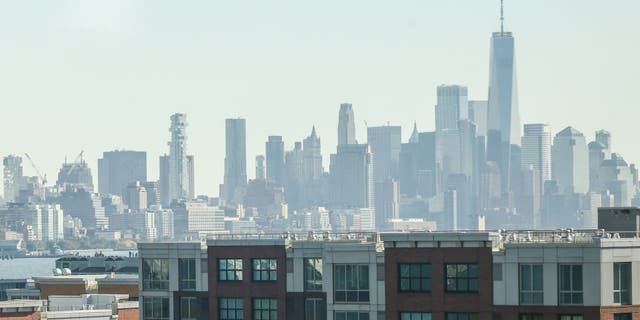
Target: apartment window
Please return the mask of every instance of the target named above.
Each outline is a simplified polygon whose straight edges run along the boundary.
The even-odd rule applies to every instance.
[[[142,272],[143,290],[167,290],[169,287],[169,267],[167,259],[142,259]]]
[[[542,320],[544,319],[543,314],[539,313],[524,313],[519,315],[519,320]]]
[[[614,299],[614,303],[618,303],[624,305],[629,305],[631,301],[630,300],[631,269],[631,263],[627,262],[622,262],[613,264],[614,288],[613,295]]]
[[[614,320],[632,320],[632,313],[617,313],[615,314],[614,315]]]
[[[430,320],[433,318],[432,317],[431,313],[419,312],[400,312],[400,320]]]
[[[369,265],[334,265],[334,298],[336,302],[369,302]]]
[[[503,279],[502,268],[502,264],[498,263],[494,263],[493,266],[493,281],[502,281]]]
[[[198,319],[199,315],[199,300],[195,297],[180,297],[180,315],[181,315],[180,319],[185,320],[193,320]]]
[[[519,267],[520,274],[519,278],[520,292],[520,304],[527,305],[539,305],[543,304],[543,266],[538,264],[521,264]]]
[[[445,264],[446,282],[446,291],[451,292],[478,292],[478,268],[477,264]]]
[[[169,298],[165,297],[143,297],[143,320],[165,320],[169,319]]]
[[[334,319],[337,320],[370,320],[369,313],[363,312],[352,312],[336,311],[335,314]]]
[[[583,315],[579,314],[572,314],[568,315],[559,315],[559,320],[583,320]]]
[[[318,258],[310,258],[308,259],[304,259],[304,287],[305,291],[322,291],[322,259]]]
[[[253,259],[253,281],[277,281],[277,259]]]
[[[399,290],[405,292],[431,292],[431,265],[424,263],[411,263],[409,264],[399,264]]]
[[[180,290],[196,290],[196,267],[195,269],[196,259],[178,259],[179,267],[179,280]]]
[[[243,281],[243,263],[242,259],[218,259],[218,281]]]
[[[253,299],[253,320],[277,320],[277,299]]]
[[[323,317],[324,313],[325,307],[323,303],[323,299],[313,298],[309,298],[305,300],[305,320],[317,320],[326,319],[326,317]]]
[[[582,269],[582,265],[571,264],[561,265],[559,267],[559,303],[563,305],[579,304],[583,304],[583,290]]]
[[[220,320],[240,320],[244,319],[243,314],[243,300],[239,298],[220,298],[219,301],[219,312],[218,312]]]
[[[455,312],[457,313],[446,313],[446,320],[476,320],[479,318],[478,317],[477,313]]]

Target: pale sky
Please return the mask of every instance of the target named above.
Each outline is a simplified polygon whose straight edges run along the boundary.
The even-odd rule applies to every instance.
[[[326,163],[337,142],[337,114],[341,101],[354,104],[358,141],[366,141],[365,121],[370,125],[394,124],[403,126],[403,139],[407,140],[414,120],[422,131],[433,130],[436,86],[440,84],[467,84],[471,99],[487,99],[489,36],[499,28],[499,0],[328,0],[128,1],[52,0],[48,1],[0,0],[0,155],[29,153],[53,183],[66,154],[71,160],[83,149],[97,185],[97,160],[105,150],[122,149],[148,151],[149,178],[158,178],[158,156],[168,151],[170,113],[185,112],[188,118],[188,149],[196,160],[196,193],[216,196],[223,177],[224,141],[224,118],[241,117],[247,118],[248,176],[254,178],[254,156],[263,153],[267,135],[283,135],[287,150],[308,135],[315,124],[321,138]],[[596,129],[612,131],[614,149],[631,162],[640,161],[637,128],[640,104],[637,97],[640,72],[640,0],[505,0],[506,29],[515,33],[521,123],[548,122],[556,133],[570,124],[592,140]],[[25,160],[26,174],[35,174]]]

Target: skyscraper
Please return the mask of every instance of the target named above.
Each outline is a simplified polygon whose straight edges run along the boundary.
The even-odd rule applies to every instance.
[[[374,208],[374,188],[373,169],[374,165],[372,156],[369,145],[365,144],[350,144],[346,145],[339,145],[337,153],[332,155],[331,164],[331,200],[333,205],[341,207],[364,208]]]
[[[370,146],[373,157],[374,167],[374,180],[376,183],[385,181],[387,179],[398,179],[399,157],[401,146],[401,126],[380,126],[378,127],[367,127],[367,141]]]
[[[238,203],[242,197],[243,190],[245,189],[247,182],[246,155],[246,120],[241,118],[235,119],[226,119],[225,123],[226,125],[225,131],[226,139],[225,152],[226,150],[225,163],[223,197],[224,199],[233,203]]]
[[[355,131],[355,122],[353,109],[352,104],[344,103],[340,105],[339,117],[338,130],[338,145],[351,144],[356,144]]]
[[[22,159],[21,157],[14,155],[9,155],[3,158],[3,175],[4,197],[4,202],[12,202],[16,201],[17,197],[19,196],[19,192],[25,183],[24,177],[23,176]]]
[[[554,138],[552,150],[552,178],[557,181],[560,193],[568,194],[573,193],[588,193],[589,183],[588,151],[584,135],[572,127],[568,127],[558,133]]]
[[[488,101],[484,100],[470,100],[469,103],[469,117],[476,125],[476,135],[479,137],[486,137],[487,131]]]
[[[170,200],[185,198],[189,197],[191,183],[189,180],[190,176],[189,162],[187,158],[187,140],[186,129],[187,123],[186,118],[186,114],[180,113],[176,113],[171,116],[171,125],[169,130],[171,133],[171,139],[169,143],[169,175],[168,192]]]
[[[147,159],[146,152],[142,151],[134,151],[114,150],[116,151],[103,152],[103,157],[98,160],[98,185],[100,194],[109,194],[122,196],[125,188],[129,183],[137,181],[143,182],[147,181]]]
[[[384,181],[376,182],[375,188],[376,188],[375,202],[376,224],[376,228],[380,230],[384,229],[390,219],[399,219],[399,188],[397,180],[393,179],[385,179]]]
[[[163,207],[168,207],[172,200],[169,195],[169,156],[165,154],[159,157],[159,188],[160,200]]]
[[[595,141],[601,143],[603,147],[603,151],[605,154],[605,159],[607,159],[611,158],[611,154],[612,150],[611,145],[611,133],[605,130],[599,130],[595,132],[595,137],[596,137]]]
[[[538,185],[541,189],[545,181],[551,179],[551,155],[552,133],[549,124],[524,124],[524,135],[521,140],[522,146],[522,154],[521,167],[526,170],[532,168],[538,171],[539,180]]]
[[[284,168],[285,162],[284,155],[285,157],[284,144],[282,136],[269,136],[268,140],[265,144],[266,164],[266,171],[267,179],[272,181],[279,187],[283,186],[285,173]]]
[[[468,119],[468,111],[469,109],[467,87],[456,85],[442,85],[437,87],[437,105],[435,106],[436,124],[436,131],[440,132],[444,130],[457,130],[458,120]]]
[[[255,177],[256,180],[263,180],[266,178],[265,163],[265,157],[262,155],[257,155],[255,159],[256,170]]]
[[[487,141],[488,149],[487,156],[488,160],[497,162],[501,170],[503,191],[511,191],[511,160],[510,151],[513,144],[518,145],[520,138],[520,125],[516,73],[514,37],[511,32],[505,32],[503,23],[504,19],[501,6],[501,31],[492,33],[490,55],[490,70],[487,125]]]
[[[77,161],[73,163],[67,163],[65,162],[59,171],[56,186],[63,188],[81,188],[92,193],[94,188],[91,170],[82,157]]]
[[[315,126],[313,126],[311,134],[303,140],[304,173],[305,180],[317,180],[321,178],[323,174],[323,169],[321,147],[321,143],[320,139],[317,134]]]

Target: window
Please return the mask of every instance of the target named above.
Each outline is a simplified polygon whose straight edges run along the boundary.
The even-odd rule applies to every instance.
[[[559,267],[559,304],[564,305],[579,304],[583,304],[583,292],[582,269],[582,265],[574,265],[568,264],[564,265],[560,264]]]
[[[277,320],[277,299],[253,299],[253,320]]]
[[[494,263],[493,266],[493,281],[501,281],[503,280],[502,269],[502,264],[500,263]]]
[[[180,290],[196,290],[196,270],[195,266],[196,260],[194,259],[178,259],[179,269],[179,279],[180,283],[179,284]]]
[[[519,320],[544,320],[543,314],[539,313],[524,313],[519,315]]]
[[[326,319],[326,317],[323,317],[325,307],[322,299],[314,298],[309,298],[305,300],[305,320],[317,320]]]
[[[253,281],[277,281],[277,259],[253,259]]]
[[[521,264],[519,267],[520,275],[519,279],[520,291],[520,304],[527,305],[539,305],[543,304],[543,266],[538,264]]]
[[[431,265],[424,263],[412,263],[410,264],[399,264],[399,290],[405,292],[431,292]]]
[[[181,315],[180,319],[187,320],[193,320],[198,319],[199,315],[199,300],[195,297],[180,297],[180,315]]]
[[[169,298],[163,297],[143,297],[143,320],[164,320],[169,319]]]
[[[243,281],[243,263],[242,259],[218,259],[218,281]]]
[[[142,272],[143,290],[167,290],[169,287],[169,268],[167,259],[142,259]]]
[[[479,318],[478,317],[477,313],[446,313],[446,320],[476,320]]]
[[[624,305],[630,305],[630,298],[631,270],[631,263],[627,262],[621,262],[613,264],[614,288],[613,295],[614,299],[614,303],[618,303]]]
[[[220,298],[219,301],[219,312],[218,312],[220,320],[240,320],[244,319],[243,314],[243,300],[239,298]]]
[[[446,282],[446,291],[451,292],[478,292],[478,268],[477,264],[445,264]]]
[[[304,287],[305,291],[322,291],[322,259],[318,258],[311,258],[309,259],[304,259],[304,280],[305,278]]]
[[[632,320],[632,313],[617,313],[615,314],[614,315],[614,320]]]
[[[579,314],[574,314],[570,315],[559,315],[559,320],[583,320],[583,315]]]
[[[431,313],[417,312],[401,312],[400,315],[400,320],[431,320],[432,318]]]
[[[334,265],[334,298],[335,302],[369,302],[369,269],[368,265]]]
[[[364,312],[352,312],[336,311],[335,314],[334,319],[337,320],[369,320],[369,314]]]

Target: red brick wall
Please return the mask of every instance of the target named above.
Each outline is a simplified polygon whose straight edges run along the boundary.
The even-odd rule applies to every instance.
[[[228,246],[208,247],[209,300],[211,320],[218,320],[218,299],[224,297],[243,298],[244,302],[244,314],[248,319],[252,319],[252,298],[273,298],[278,299],[278,319],[285,319],[286,311],[286,252],[283,245],[275,245],[273,246]],[[276,258],[278,267],[277,274],[277,281],[273,282],[252,282],[252,258]],[[218,281],[218,259],[222,258],[243,259],[243,281],[234,281],[230,282],[222,281]]]
[[[490,320],[493,302],[492,261],[492,255],[491,248],[385,248],[385,284],[386,320],[398,320],[400,311],[431,312],[433,320],[445,320],[445,312],[474,312],[479,314],[479,320]],[[449,293],[445,291],[445,263],[477,263],[479,274],[478,283],[479,293]],[[432,271],[431,285],[432,289],[430,293],[408,293],[399,291],[399,284],[398,263],[430,263]]]
[[[545,320],[559,320],[559,315],[573,315],[582,314],[584,320],[596,320],[600,319],[600,307],[568,306],[494,306],[494,320],[519,320],[520,314],[530,313],[531,314],[542,314],[544,319]]]
[[[116,284],[99,284],[98,289],[98,293],[103,294],[128,294],[130,298],[135,297],[135,298],[139,297],[139,288],[137,284],[130,285]]]
[[[636,305],[634,306],[626,306],[604,307],[600,308],[600,320],[614,320],[614,314],[619,313],[632,313],[632,320],[640,320],[640,305]]]
[[[0,313],[0,319],[5,320],[38,320],[42,317],[40,317],[40,312],[18,312],[14,313]]]
[[[35,284],[40,290],[40,298],[44,300],[48,299],[49,295],[79,295],[86,294],[86,288],[84,284]]]
[[[133,308],[129,309],[119,309],[118,312],[118,320],[138,320],[139,318],[139,309],[137,308]]]

